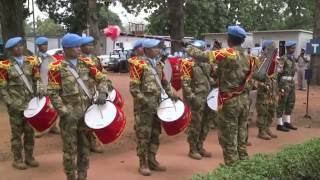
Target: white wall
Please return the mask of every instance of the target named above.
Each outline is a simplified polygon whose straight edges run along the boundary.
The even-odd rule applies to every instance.
[[[61,47],[59,40],[59,38],[48,38],[48,49],[55,49]],[[30,51],[34,53],[34,38],[32,37],[26,37],[27,45],[27,47]]]

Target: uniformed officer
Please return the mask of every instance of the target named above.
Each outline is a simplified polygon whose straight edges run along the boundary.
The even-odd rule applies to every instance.
[[[184,59],[182,62],[182,84],[183,96],[187,103],[191,109],[192,119],[191,117],[191,122],[188,128],[188,136],[187,140],[189,144],[189,157],[195,159],[199,160],[203,157],[211,157],[211,153],[205,150],[204,146],[204,142],[206,138],[209,131],[210,120],[212,119],[212,115],[211,111],[207,105],[207,97],[211,89],[211,85],[214,80],[211,76],[212,72],[212,68],[208,63],[204,62],[200,62],[191,58],[189,59]],[[194,40],[191,44],[195,47],[203,51],[205,47],[205,42],[200,40]]]
[[[218,134],[219,142],[223,150],[224,162],[228,165],[232,164],[238,160],[243,160],[248,158],[247,147],[246,148],[247,140],[247,131],[249,104],[248,92],[246,90],[247,83],[251,78],[251,76],[255,67],[255,60],[246,55],[245,50],[241,46],[246,37],[246,33],[244,29],[238,26],[228,26],[228,42],[229,48],[208,52],[201,51],[194,47],[189,45],[186,50],[187,53],[198,60],[204,60],[208,61],[212,64],[218,64],[217,73],[219,88],[219,94],[220,108],[218,112]]]
[[[273,133],[270,128],[273,119],[275,115],[276,108],[277,102],[277,77],[276,71],[274,74],[270,75],[266,75],[263,79],[259,79],[258,83],[257,94],[256,106],[257,112],[257,126],[259,130],[258,137],[259,138],[265,140],[269,140],[272,138],[277,138],[277,135],[273,134]],[[267,55],[267,48],[271,48],[275,46],[274,42],[271,40],[266,40],[263,42],[262,49],[261,59],[265,59]]]
[[[86,57],[91,59],[94,63],[97,68],[101,71],[103,71],[103,69],[100,60],[97,56],[93,55],[94,45],[94,38],[90,36],[85,36],[87,37],[82,37],[81,44],[81,57]],[[103,147],[100,143],[96,141],[96,138],[93,133],[89,133],[89,134],[90,150],[92,152],[98,153],[102,153],[104,152]],[[95,83],[93,80],[90,84],[89,88],[91,89],[92,93],[94,93]]]
[[[39,64],[37,60],[34,56],[24,56],[23,53],[24,49],[22,37],[15,37],[10,39],[6,42],[5,47],[9,52],[11,56],[9,59],[0,61],[0,89],[1,97],[7,106],[9,116],[11,131],[11,150],[13,154],[13,167],[22,170],[27,169],[27,166],[34,167],[38,167],[39,163],[35,160],[33,155],[34,147],[34,132],[24,119],[23,111],[27,108],[29,102],[34,96],[37,91],[36,85],[39,78]],[[22,152],[24,149],[24,160]],[[24,81],[22,76],[25,76]],[[20,75],[22,71],[23,75]]]
[[[38,48],[38,57],[37,57],[40,64],[40,75],[41,85],[45,92],[46,92],[47,87],[48,83],[48,72],[49,64],[55,61],[56,61],[56,59],[48,54],[47,55],[48,45],[48,38],[44,37],[38,37],[35,42]],[[58,134],[61,132],[55,123],[50,130],[49,132],[53,134]],[[35,138],[36,137],[40,137],[41,136],[40,134],[36,134]]]
[[[57,61],[51,64],[49,68],[49,80],[48,91],[53,105],[58,112],[61,119],[59,125],[61,130],[61,134],[63,142],[63,161],[64,169],[68,180],[85,180],[87,177],[87,170],[89,166],[89,156],[90,150],[86,125],[84,122],[84,115],[88,107],[91,105],[92,101],[88,87],[93,78],[96,82],[96,87],[99,94],[95,103],[98,104],[104,104],[107,98],[107,94],[110,90],[111,85],[104,74],[99,71],[91,59],[87,58],[80,58],[80,53],[81,37],[75,34],[69,33],[62,38],[62,45],[65,55],[65,59],[61,61]],[[76,75],[79,75],[80,80],[76,80]],[[80,85],[81,80],[84,85]]]
[[[135,58],[130,60],[130,91],[134,99],[135,117],[135,129],[137,141],[137,154],[139,158],[139,173],[145,176],[151,175],[151,170],[160,171],[164,171],[167,169],[156,160],[156,156],[159,146],[159,136],[161,132],[161,127],[160,120],[157,118],[156,111],[159,105],[160,95],[160,88],[155,79],[157,75],[161,81],[161,84],[170,98],[176,99],[176,96],[172,92],[169,84],[163,76],[163,69],[164,65],[158,60],[160,53],[159,45],[160,41],[153,39],[144,39],[141,45],[144,50],[144,57]],[[138,44],[136,48],[141,47]]]
[[[297,128],[292,125],[291,122],[291,116],[295,103],[295,83],[294,79],[295,71],[296,71],[294,54],[296,47],[296,42],[292,41],[287,41],[285,45],[286,47],[286,54],[279,59],[279,68],[278,77],[279,85],[278,83],[279,89],[279,97],[277,111],[277,115],[278,121],[277,130],[287,132],[291,129],[292,130],[297,130]]]

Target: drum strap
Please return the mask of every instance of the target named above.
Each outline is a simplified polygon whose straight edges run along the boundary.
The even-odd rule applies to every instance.
[[[149,66],[153,75],[155,78],[157,84],[160,88],[161,92],[161,96],[163,97],[160,97],[164,99],[168,98],[168,96],[163,87],[160,79],[157,72],[156,71],[153,67]]]
[[[31,94],[34,94],[34,92],[33,88],[31,84],[25,75],[23,71],[16,62],[15,64],[14,62],[14,67],[18,73],[19,75],[19,76],[24,83],[28,90]]]
[[[80,77],[78,73],[77,73],[75,69],[74,69],[68,65],[67,68],[72,74],[76,80],[78,84],[85,93],[89,99],[92,99],[93,98],[89,90],[83,81]]]

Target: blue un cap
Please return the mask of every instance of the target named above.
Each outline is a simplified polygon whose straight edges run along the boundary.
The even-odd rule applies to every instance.
[[[238,37],[243,39],[246,38],[247,33],[246,32],[242,27],[235,25],[231,25],[233,26],[229,26],[228,29],[228,34]]]
[[[205,48],[206,42],[201,40],[195,40],[190,44],[196,47],[201,49]]]
[[[287,41],[286,40],[285,47],[289,47],[297,45],[296,44],[296,42],[291,40]]]
[[[87,45],[94,42],[94,38],[91,36],[85,36],[87,37],[82,37],[81,44],[81,46]]]
[[[143,46],[142,45],[144,39],[139,39],[137,40],[133,43],[133,49],[135,49]]]
[[[48,43],[48,38],[44,37],[39,37],[37,38],[35,43],[37,44],[35,45],[47,45]]]
[[[69,34],[64,35],[62,39],[62,43],[61,43],[63,47],[63,48],[67,48],[80,47],[82,38],[79,35],[71,33],[67,33]]]
[[[273,41],[271,40],[264,40],[262,43],[262,48],[268,47],[268,46],[272,45]]]
[[[12,38],[8,39],[8,40],[5,45],[5,48],[8,49],[13,47],[19,44],[20,43],[22,43],[22,37],[16,37]]]
[[[160,40],[154,39],[145,39],[144,41],[143,39],[142,46],[142,47],[147,48],[153,48],[159,45],[160,44]]]

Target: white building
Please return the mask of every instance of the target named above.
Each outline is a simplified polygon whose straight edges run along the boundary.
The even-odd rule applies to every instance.
[[[250,33],[249,32],[247,37],[243,46],[243,47],[248,48],[256,47],[261,45],[264,39],[265,40],[274,40],[278,46],[279,50],[279,54],[280,56],[284,54],[285,53],[285,49],[284,45],[286,41],[291,40],[296,41],[297,43],[297,49],[295,53],[296,57],[300,53],[300,49],[302,48],[306,48],[306,43],[310,41],[311,40],[313,36],[313,32],[299,29],[295,29],[297,30],[277,30],[259,31],[255,31]],[[203,36],[205,41],[209,42],[207,43],[212,43],[215,39],[223,43],[223,47],[227,47],[227,33],[204,33]]]

